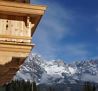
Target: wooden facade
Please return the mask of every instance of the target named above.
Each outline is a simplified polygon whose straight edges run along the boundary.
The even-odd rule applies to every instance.
[[[0,0],[1,1],[8,1],[13,2],[24,3],[30,3],[30,0]]]
[[[16,72],[19,68],[19,67],[23,62],[26,57],[27,57],[31,50],[34,46],[34,45],[31,40],[37,26],[42,16],[43,16],[46,9],[46,6],[38,5],[33,5],[25,3],[17,3],[12,0],[13,2],[10,2],[11,0],[0,0],[0,83],[1,85],[6,83],[6,82],[10,81]],[[11,65],[12,61],[14,66]],[[9,75],[9,71],[11,75],[10,77]],[[18,65],[15,63],[19,62]],[[22,1],[26,1],[24,0],[22,0]],[[21,62],[18,61],[21,60]],[[6,76],[6,77],[4,76],[5,74]],[[13,71],[12,73],[10,72]],[[19,0],[20,2],[21,0]],[[15,66],[16,65],[18,66]]]

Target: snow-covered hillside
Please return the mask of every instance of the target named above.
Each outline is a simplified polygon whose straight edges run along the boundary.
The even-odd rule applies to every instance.
[[[21,66],[20,70],[19,70],[14,78],[14,79],[18,79],[22,80],[21,79],[33,81],[37,81],[36,82],[41,84],[42,83],[48,84],[61,83],[77,83],[77,81],[88,81],[97,82],[98,84],[98,64],[97,60],[91,61],[86,61],[76,62],[72,64],[67,64],[63,62],[65,61],[54,61],[56,60],[49,61],[43,60],[39,55],[35,54],[31,54],[26,60],[25,63]]]

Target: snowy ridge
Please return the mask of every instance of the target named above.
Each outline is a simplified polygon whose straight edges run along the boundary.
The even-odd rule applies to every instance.
[[[51,61],[47,61],[42,59],[41,56],[40,56],[36,54],[31,54],[26,60],[24,64],[21,66],[20,70],[19,70],[14,78],[15,79],[19,79],[19,80],[23,79],[25,80],[36,81],[36,82],[41,84],[43,83],[47,84],[64,83],[77,83],[77,81],[90,81],[98,83],[98,64],[97,60],[91,61],[86,61],[76,62],[72,64],[66,64],[62,61],[57,61],[53,60]]]

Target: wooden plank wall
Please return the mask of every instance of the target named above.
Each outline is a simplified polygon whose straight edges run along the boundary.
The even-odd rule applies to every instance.
[[[15,36],[26,37],[30,38],[31,36],[31,29],[34,25],[32,27],[31,21],[30,23],[30,18],[29,17],[15,16],[8,15],[0,14],[0,35],[4,35]],[[4,39],[6,38],[0,38],[0,40],[12,41],[21,42],[31,42],[31,40],[27,39],[24,38],[24,39],[19,38],[21,39],[14,39],[16,38],[10,39],[12,38],[8,39],[10,38]]]
[[[25,3],[30,3],[30,0],[0,0],[1,1],[9,1],[14,2]]]

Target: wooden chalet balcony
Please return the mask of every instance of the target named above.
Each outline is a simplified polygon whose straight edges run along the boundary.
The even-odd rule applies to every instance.
[[[10,82],[13,77],[16,73],[20,66],[25,60],[25,59],[29,54],[34,46],[35,46],[32,42],[32,37],[40,21],[42,16],[44,15],[46,8],[46,6],[38,5],[33,5],[25,3],[12,2],[4,1],[1,0],[0,3],[0,85],[7,84],[5,83]]]

